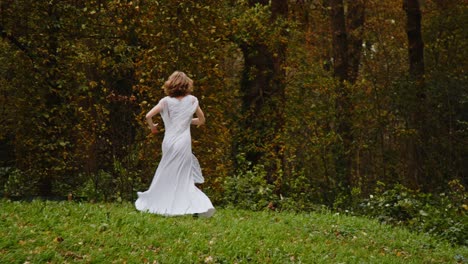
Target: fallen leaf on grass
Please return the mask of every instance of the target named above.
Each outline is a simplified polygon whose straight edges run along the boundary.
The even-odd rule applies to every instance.
[[[109,229],[109,225],[106,223],[104,223],[100,225],[99,228],[99,232],[103,232]]]
[[[405,251],[396,249],[394,251],[396,256],[399,257],[405,257],[409,256],[409,253]]]
[[[158,253],[162,250],[161,249],[160,247],[156,247],[152,245],[150,245],[149,247],[148,245],[148,250],[149,250],[157,254]]]
[[[150,263],[152,262],[149,262],[151,261],[146,258],[144,258],[143,261],[143,263]],[[156,260],[155,259],[152,263],[153,264],[158,264],[160,263]]]
[[[83,257],[71,251],[68,251],[64,253],[64,256],[70,258],[77,259],[81,259],[79,260],[83,259]]]
[[[213,257],[211,256],[209,256],[205,258],[204,261],[206,263],[212,263],[213,261]]]

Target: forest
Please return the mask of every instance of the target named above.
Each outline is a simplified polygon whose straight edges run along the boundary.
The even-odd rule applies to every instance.
[[[462,0],[188,0],[88,0],[0,0],[0,193],[2,197],[77,197],[93,201],[131,201],[149,185],[161,156],[161,144],[164,132],[152,136],[145,123],[145,114],[165,95],[162,86],[169,75],[176,70],[185,71],[194,81],[194,95],[198,97],[207,119],[206,126],[192,128],[193,151],[198,158],[205,178],[202,188],[216,205],[234,205],[255,210],[276,209],[312,210],[320,204],[337,209],[358,208],[363,201],[372,204],[373,195],[393,199],[398,196],[442,200],[455,205],[455,214],[465,214],[468,165],[468,112],[467,39],[468,4]],[[399,212],[410,209],[399,203]]]

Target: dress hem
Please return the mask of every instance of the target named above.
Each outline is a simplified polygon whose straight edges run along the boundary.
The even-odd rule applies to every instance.
[[[158,210],[156,210],[148,208],[142,208],[138,206],[135,204],[137,210],[142,212],[144,213],[148,213],[160,215],[165,216],[180,216],[198,214],[199,216],[208,218],[212,216],[216,212],[215,208],[210,208],[206,210],[188,210],[184,212],[176,213],[164,213]]]

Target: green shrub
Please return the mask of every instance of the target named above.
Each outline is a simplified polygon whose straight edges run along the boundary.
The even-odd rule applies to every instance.
[[[77,194],[86,198],[91,201],[106,201],[113,200],[114,196],[115,196],[113,180],[112,174],[102,170],[99,170],[97,173],[91,174],[84,178],[86,179],[84,183],[81,188],[77,190]]]
[[[238,161],[240,165],[238,172],[235,176],[226,178],[224,185],[224,203],[229,206],[234,206],[238,208],[253,210],[259,210],[266,209],[270,204],[275,204],[278,199],[276,195],[273,193],[274,185],[267,182],[266,177],[267,173],[263,165],[258,164],[252,167],[250,162],[246,160],[243,155],[238,155]]]
[[[7,179],[6,180],[3,185],[4,196],[10,197],[13,196],[19,197],[19,196],[23,197],[38,193],[37,192],[37,188],[39,179],[36,177],[32,177],[28,175],[19,169],[7,167],[8,168],[2,168],[1,172],[1,178]]]
[[[321,196],[324,190],[317,187],[312,183],[310,178],[306,176],[304,171],[297,172],[293,171],[290,177],[283,181],[285,186],[282,190],[277,206],[277,208],[283,211],[306,212],[314,211],[318,211],[322,210],[325,206],[318,203],[324,202]]]
[[[378,219],[384,223],[406,226],[413,230],[428,233],[449,241],[454,244],[468,245],[468,226],[466,214],[467,209],[466,202],[466,191],[459,181],[454,180],[449,183],[450,192],[436,195],[423,193],[409,189],[402,185],[396,185],[391,189],[371,195],[361,203],[357,211],[361,213]]]
[[[0,191],[3,194],[4,191],[3,188],[5,184],[8,180],[9,176],[9,174],[12,169],[11,167],[0,167],[0,188],[1,186]]]

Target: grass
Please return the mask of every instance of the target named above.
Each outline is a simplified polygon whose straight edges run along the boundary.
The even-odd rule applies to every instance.
[[[136,211],[131,203],[93,204],[87,203],[34,201],[29,203],[0,200],[0,263],[458,263],[463,263],[468,256],[468,249],[464,247],[452,247],[448,244],[426,235],[412,233],[404,229],[382,225],[375,221],[364,218],[334,214],[328,212],[316,213],[256,212],[228,209],[220,209],[211,219],[195,218],[191,216],[177,217],[164,217]]]

